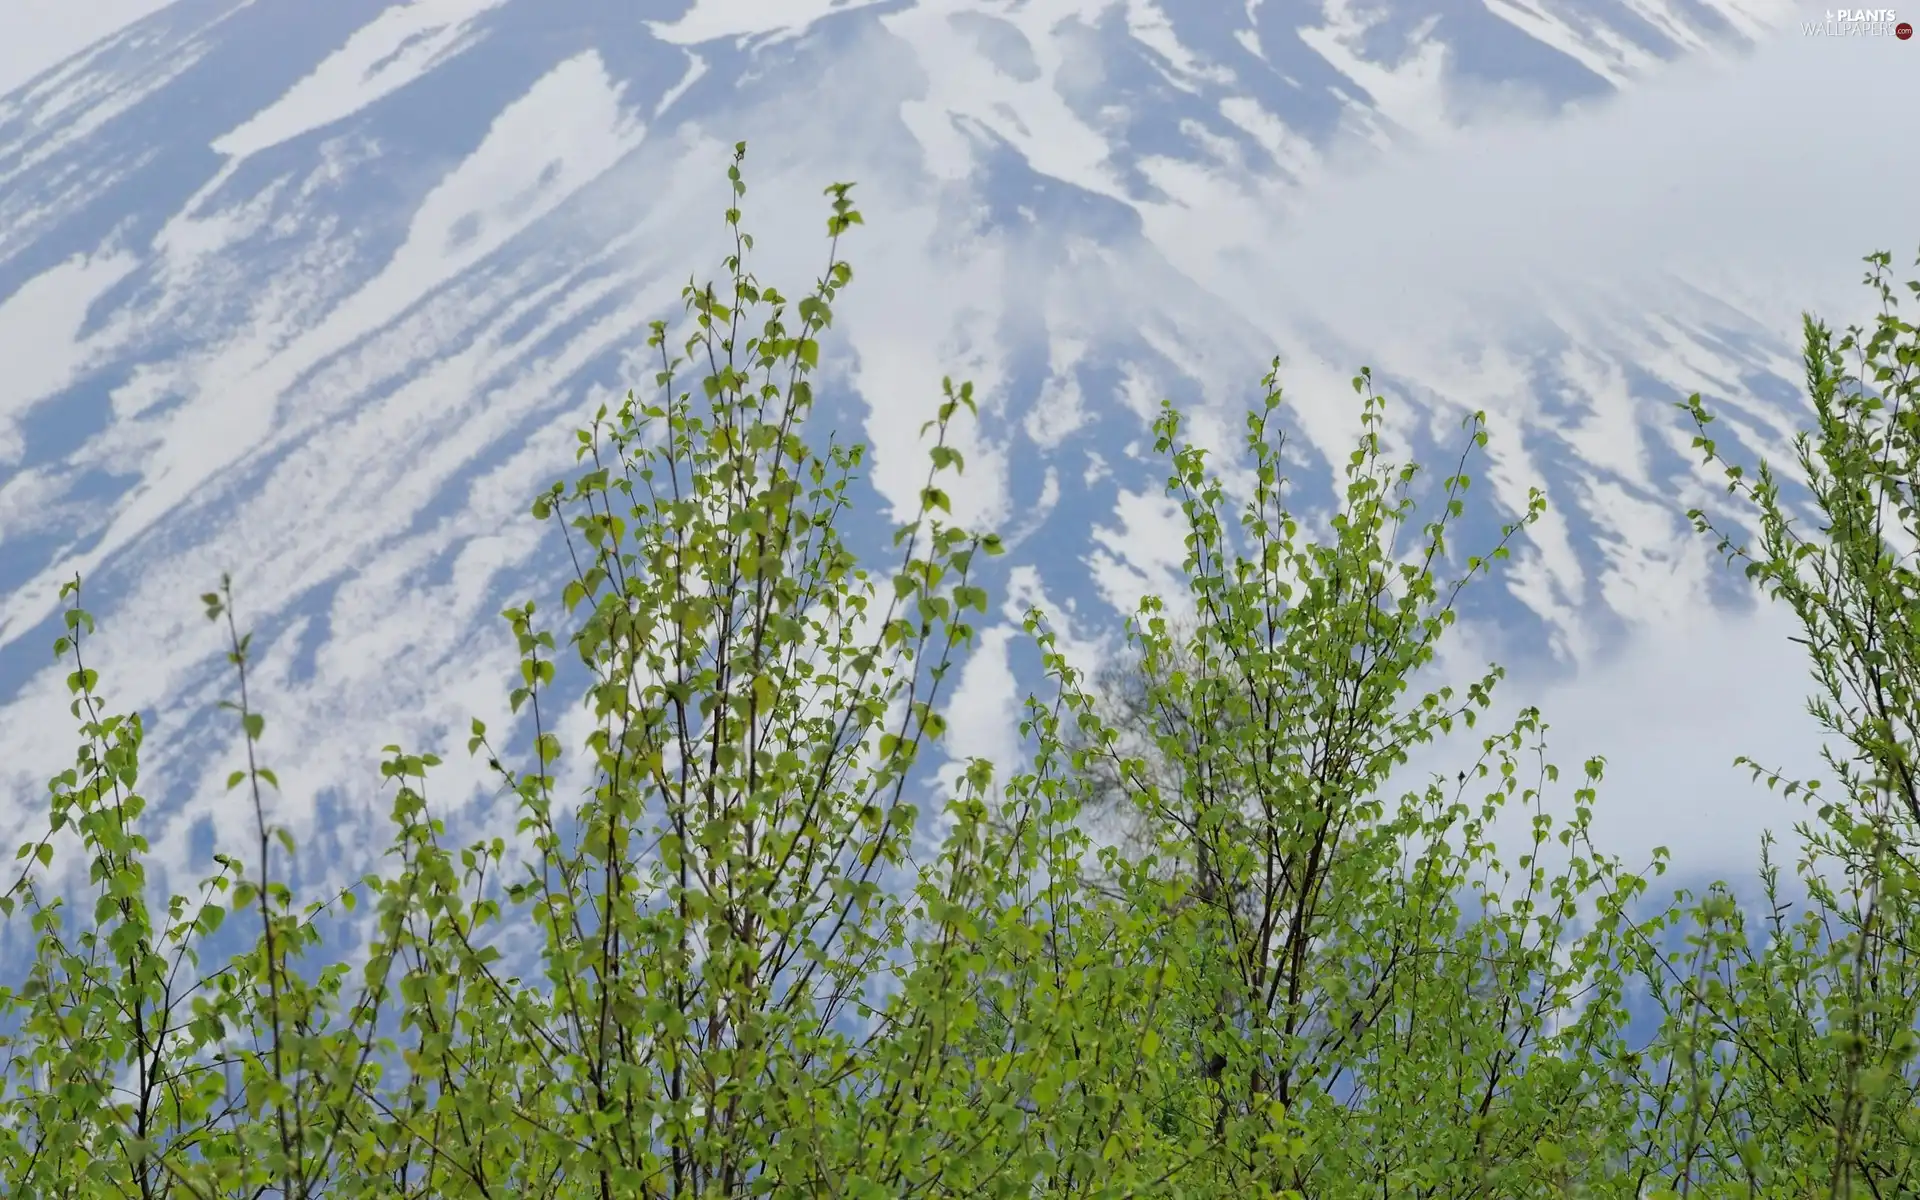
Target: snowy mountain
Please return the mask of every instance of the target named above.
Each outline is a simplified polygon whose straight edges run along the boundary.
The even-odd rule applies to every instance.
[[[1516,568],[1481,600],[1461,661],[1506,660],[1522,694],[1561,694],[1572,722],[1676,787],[1779,732],[1801,693],[1795,661],[1682,522],[1686,499],[1706,494],[1671,402],[1701,389],[1751,448],[1777,454],[1793,422],[1800,306],[1850,302],[1858,255],[1914,241],[1901,157],[1861,162],[1900,131],[1844,128],[1836,110],[1920,113],[1899,44],[1813,44],[1773,0],[1432,0],[1384,5],[1176,0],[328,0],[137,0],[91,9],[0,0],[0,275],[0,829],[16,843],[39,829],[43,781],[71,755],[62,677],[49,663],[61,582],[80,572],[103,630],[94,652],[113,704],[150,713],[147,777],[162,864],[197,862],[234,812],[220,785],[236,750],[230,719],[213,711],[231,678],[196,599],[228,569],[263,658],[257,693],[291,823],[317,875],[357,873],[386,839],[377,750],[390,741],[448,752],[439,796],[465,834],[512,822],[463,791],[477,779],[457,742],[472,714],[503,725],[511,648],[499,610],[552,589],[560,564],[525,503],[572,464],[571,434],[596,403],[651,378],[640,352],[648,321],[677,314],[681,284],[719,269],[726,147],[745,138],[756,273],[792,291],[820,270],[826,183],[852,178],[867,223],[844,248],[858,272],[827,355],[833,419],[875,446],[872,486],[890,504],[912,495],[941,374],[972,378],[986,399],[959,508],[1016,541],[994,586],[1009,604],[955,697],[956,750],[1010,757],[1007,694],[1029,678],[1016,621],[1029,599],[1047,602],[1090,657],[1143,590],[1168,583],[1181,555],[1145,427],[1161,395],[1178,400],[1224,446],[1276,351],[1305,443],[1302,494],[1324,495],[1351,428],[1346,376],[1370,362],[1392,396],[1401,445],[1435,463],[1455,450],[1460,416],[1489,410],[1486,531],[1543,482],[1556,506]],[[1627,837],[1681,842],[1728,829],[1727,870],[1752,861],[1750,799],[1736,817],[1637,792],[1630,773],[1621,803]],[[1843,194],[1836,180],[1853,167],[1878,170],[1874,185]]]

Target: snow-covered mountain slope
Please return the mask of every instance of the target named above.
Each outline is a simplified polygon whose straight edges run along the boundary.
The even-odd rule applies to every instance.
[[[1679,517],[1697,481],[1671,400],[1704,389],[1755,449],[1779,450],[1798,377],[1792,314],[1869,250],[1900,240],[1900,159],[1854,162],[1895,133],[1849,129],[1811,78],[1849,87],[1847,104],[1918,112],[1894,45],[1813,45],[1773,0],[1426,0],[1388,5],[1152,0],[620,0],[137,0],[90,10],[12,0],[0,14],[0,345],[0,834],[35,829],[42,785],[72,745],[59,676],[47,666],[61,580],[84,573],[112,702],[152,713],[149,772],[163,865],[203,853],[223,819],[232,730],[211,711],[230,679],[195,598],[229,568],[261,649],[269,753],[288,788],[282,818],[343,873],[384,840],[374,763],[385,742],[446,749],[473,714],[501,721],[511,646],[494,614],[551,581],[558,566],[524,504],[571,463],[571,432],[598,401],[651,377],[638,355],[647,321],[676,313],[681,283],[718,269],[725,147],[745,137],[759,276],[798,287],[819,271],[825,183],[851,178],[868,223],[845,248],[859,273],[830,352],[837,415],[876,446],[872,485],[891,504],[908,498],[923,460],[915,442],[945,373],[975,379],[988,403],[969,441],[965,514],[1018,540],[1000,584],[1011,614],[1043,597],[1091,654],[1143,588],[1164,586],[1180,555],[1144,424],[1166,394],[1225,445],[1271,353],[1283,352],[1305,442],[1324,457],[1345,454],[1351,368],[1372,362],[1395,395],[1402,446],[1431,458],[1450,451],[1460,415],[1484,407],[1494,422],[1487,529],[1545,482],[1556,508],[1503,588],[1487,595],[1472,651],[1610,678],[1635,629],[1654,629],[1666,703],[1722,687],[1671,653],[1717,643],[1713,615],[1738,598]],[[1000,628],[962,683],[956,748],[1007,757],[1006,693],[1021,676]],[[1790,712],[1799,686],[1736,638],[1720,666],[1758,673],[1711,716],[1744,733],[1741,703]],[[1327,462],[1304,460],[1303,493],[1325,494]],[[1849,165],[1878,170],[1871,188],[1835,182]],[[473,828],[512,820],[473,806]],[[448,778],[474,780],[456,748]]]

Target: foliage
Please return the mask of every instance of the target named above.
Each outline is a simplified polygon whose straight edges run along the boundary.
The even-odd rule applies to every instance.
[[[1814,686],[1807,710],[1832,737],[1825,754],[1833,792],[1742,758],[1757,778],[1817,803],[1816,819],[1798,827],[1809,850],[1797,866],[1811,906],[1789,923],[1770,853],[1761,864],[1768,906],[1763,937],[1750,935],[1744,914],[1717,888],[1695,908],[1698,931],[1660,988],[1669,1022],[1665,1047],[1691,1077],[1684,1136],[1661,1145],[1666,1172],[1678,1179],[1701,1178],[1783,1194],[1904,1195],[1920,1192],[1920,1074],[1915,1062],[1920,976],[1913,935],[1920,930],[1920,798],[1914,778],[1920,582],[1910,563],[1920,534],[1919,338],[1899,313],[1889,254],[1875,253],[1865,280],[1881,307],[1871,330],[1852,326],[1838,339],[1812,315],[1804,319],[1805,369],[1814,425],[1795,438],[1796,466],[1809,502],[1797,516],[1769,463],[1752,471],[1723,459],[1707,428],[1713,419],[1696,394],[1685,406],[1698,426],[1695,447],[1720,468],[1743,516],[1758,526],[1757,545],[1744,544],[1701,509],[1689,515],[1766,595],[1789,606],[1802,629]]]
[[[898,566],[880,578],[842,540],[864,448],[808,439],[822,337],[853,274],[838,239],[861,220],[845,183],[829,187],[829,265],[808,296],[792,301],[748,272],[736,147],[726,286],[687,284],[684,353],[653,323],[660,398],[601,409],[579,436],[579,471],[534,500],[573,556],[558,638],[531,601],[505,612],[522,656],[511,700],[531,734],[520,772],[476,719],[467,749],[492,763],[520,814],[518,838],[451,847],[426,798],[436,756],[389,745],[394,861],[337,895],[299,907],[285,880],[294,842],[271,821],[250,655],[227,582],[203,599],[227,633],[246,762],[228,780],[254,817],[247,856],[223,850],[196,896],[148,905],[138,714],[111,713],[87,656],[96,630],[74,579],[63,595],[78,756],[49,786],[49,823],[0,908],[30,923],[38,953],[24,980],[1,990],[0,1188],[19,1196],[1025,1197],[1899,1195],[1918,1194],[1915,723],[1919,427],[1911,406],[1917,346],[1873,257],[1885,312],[1871,335],[1805,325],[1814,428],[1797,446],[1816,529],[1804,535],[1772,470],[1724,463],[1697,395],[1687,406],[1760,539],[1753,549],[1693,518],[1805,627],[1836,796],[1755,768],[1767,783],[1825,799],[1804,831],[1807,910],[1791,922],[1769,852],[1758,929],[1723,884],[1654,906],[1647,878],[1594,849],[1588,830],[1605,763],[1590,760],[1561,817],[1539,712],[1487,735],[1498,667],[1460,691],[1423,683],[1465,588],[1493,571],[1546,503],[1540,495],[1479,555],[1454,550],[1484,419],[1469,418],[1461,461],[1435,488],[1382,450],[1386,402],[1358,375],[1362,427],[1326,537],[1311,538],[1287,499],[1277,362],[1245,430],[1252,490],[1235,503],[1169,405],[1153,426],[1187,525],[1186,597],[1147,599],[1127,625],[1128,672],[1086,680],[1039,610],[1026,619],[1050,692],[1025,701],[1021,763],[964,762],[945,787],[929,780],[944,681],[989,605],[982,562],[1000,542],[952,522],[953,422],[976,407],[970,385],[945,383],[916,516],[895,532]],[[561,744],[551,694],[562,653],[578,657],[595,726],[581,747]],[[371,907],[365,961],[313,966],[321,916]],[[78,842],[98,898],[88,921],[39,885],[60,846]],[[1457,740],[1460,770],[1396,799],[1385,787],[1416,746]],[[258,923],[253,946],[206,971],[197,948],[232,916]],[[539,973],[523,979],[500,947],[506,928],[536,930]],[[585,755],[593,785],[582,800],[556,794],[567,755]],[[1504,863],[1493,830],[1506,812],[1526,820],[1525,852]],[[1091,818],[1118,812],[1127,836],[1101,841]]]

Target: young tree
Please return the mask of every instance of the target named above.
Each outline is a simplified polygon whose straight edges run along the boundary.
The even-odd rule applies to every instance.
[[[1308,545],[1284,497],[1277,376],[1246,432],[1255,490],[1236,523],[1227,515],[1221,487],[1168,409],[1158,427],[1189,527],[1187,572],[1193,618],[1182,626],[1152,597],[1127,629],[1132,653],[1082,719],[1075,757],[1101,807],[1120,807],[1130,834],[1106,864],[1129,908],[1159,914],[1156,945],[1181,983],[1164,1024],[1188,1067],[1175,1118],[1209,1130],[1218,1194],[1391,1195],[1556,1194],[1575,1160],[1600,1154],[1609,1128],[1597,1115],[1595,1055],[1625,1024],[1615,957],[1623,917],[1576,934],[1580,899],[1637,895],[1644,883],[1584,844],[1598,761],[1564,830],[1540,808],[1555,771],[1540,758],[1538,714],[1481,743],[1470,771],[1389,804],[1380,788],[1413,746],[1473,725],[1490,702],[1498,668],[1465,690],[1410,694],[1411,681],[1453,622],[1457,597],[1543,509],[1539,494],[1485,556],[1467,556],[1461,575],[1443,585],[1449,524],[1465,510],[1466,462],[1441,483],[1436,512],[1411,547],[1405,534],[1418,513],[1415,466],[1388,462],[1380,446],[1384,406],[1365,371],[1353,381],[1363,407],[1363,438],[1350,460],[1330,542]],[[1516,879],[1495,857],[1489,826],[1509,801],[1533,808],[1533,844]],[[1468,422],[1468,452],[1486,441],[1478,416]],[[1552,874],[1545,859],[1557,837],[1566,861]],[[1530,787],[1521,762],[1530,751],[1537,761]],[[1493,784],[1476,805],[1467,796],[1483,780]]]
[[[583,473],[539,498],[533,512],[561,525],[578,568],[561,601],[578,619],[568,646],[590,673],[592,792],[570,822],[557,817],[556,764],[566,751],[550,728],[556,645],[530,603],[507,612],[523,656],[512,705],[532,722],[531,770],[505,774],[525,843],[447,848],[424,794],[434,756],[389,747],[398,869],[336,899],[372,898],[379,922],[356,998],[340,963],[305,981],[295,962],[315,941],[316,904],[297,916],[271,856],[293,843],[266,815],[274,775],[253,758],[263,722],[247,693],[249,650],[225,590],[207,597],[209,616],[228,621],[249,761],[230,781],[251,795],[258,837],[252,864],[224,855],[200,905],[175,896],[159,921],[147,909],[139,862],[138,716],[108,716],[82,652],[94,625],[71,586],[64,652],[85,740],[76,768],[53,781],[50,835],[22,849],[28,866],[4,902],[31,911],[40,952],[26,985],[0,994],[12,1018],[10,1080],[0,1100],[0,1179],[17,1195],[894,1196],[939,1189],[1022,1195],[1049,1166],[1045,1141],[1024,1133],[1034,1114],[1007,1099],[983,1118],[953,1095],[1021,1096],[1062,1075],[1047,1036],[1002,1055],[998,1080],[956,1080],[943,1057],[983,922],[1010,890],[1005,847],[987,847],[976,820],[985,764],[967,770],[939,866],[913,877],[908,857],[922,824],[914,768],[941,730],[938,687],[986,595],[972,580],[974,557],[1000,546],[949,523],[941,478],[963,466],[945,432],[972,389],[947,385],[918,517],[896,533],[900,569],[881,580],[857,564],[838,535],[862,449],[811,446],[803,436],[821,335],[852,275],[836,244],[862,218],[837,184],[827,227],[836,247],[815,290],[795,303],[748,274],[737,206],[727,288],[687,286],[688,354],[706,372],[698,398],[676,388],[664,321],[652,327],[663,399],[602,410],[580,436]],[[76,829],[102,893],[93,928],[71,941],[32,881],[66,828]],[[222,969],[192,980],[193,944],[224,918],[218,895],[261,919],[259,944]],[[508,975],[490,936],[512,908],[541,932],[541,980]],[[477,720],[468,749],[500,761]],[[741,197],[740,146],[728,178]]]
[[[988,604],[975,564],[998,540],[953,526],[943,483],[964,466],[947,433],[974,394],[949,380],[930,434],[929,473],[890,576],[869,574],[840,537],[864,450],[807,439],[821,336],[851,275],[837,240],[861,220],[843,183],[829,188],[831,253],[813,292],[794,302],[748,272],[736,147],[725,287],[688,285],[683,356],[655,322],[658,400],[628,399],[580,432],[580,471],[536,499],[576,564],[560,600],[595,727],[579,748],[552,732],[559,640],[530,602],[506,612],[522,655],[511,704],[531,728],[525,771],[509,770],[477,720],[467,749],[492,761],[521,817],[518,837],[453,848],[427,801],[435,755],[391,748],[393,869],[299,910],[283,877],[293,840],[271,822],[250,656],[226,582],[204,601],[227,632],[247,761],[229,779],[254,817],[247,859],[223,850],[199,895],[150,909],[142,866],[139,717],[109,713],[85,654],[96,631],[73,581],[61,640],[83,744],[0,911],[28,915],[38,951],[24,981],[0,990],[0,1190],[59,1197],[1183,1197],[1901,1195],[1920,1193],[1916,1064],[1914,700],[1916,341],[1877,271],[1886,311],[1871,337],[1806,325],[1816,428],[1799,446],[1820,528],[1802,538],[1768,469],[1727,477],[1758,518],[1761,549],[1732,551],[1805,624],[1841,796],[1822,806],[1803,873],[1815,910],[1788,923],[1769,860],[1770,936],[1756,948],[1726,888],[1648,915],[1645,880],[1594,849],[1587,833],[1602,762],[1588,762],[1568,821],[1552,818],[1540,714],[1479,741],[1463,771],[1393,801],[1381,789],[1412,747],[1475,726],[1500,675],[1416,694],[1461,593],[1542,510],[1540,496],[1450,583],[1448,535],[1469,490],[1464,456],[1410,547],[1419,472],[1382,454],[1383,401],[1357,376],[1363,423],[1327,541],[1306,540],[1284,494],[1276,375],[1246,428],[1255,487],[1238,519],[1170,406],[1154,425],[1188,524],[1189,625],[1149,598],[1127,626],[1138,672],[1117,709],[1077,674],[1038,610],[1027,614],[1051,692],[1025,701],[1026,758],[1003,773],[971,760],[944,792],[928,780],[944,678]],[[361,968],[309,965],[323,914],[368,902],[376,918]],[[76,841],[99,896],[77,933],[41,873]],[[255,945],[209,972],[196,957],[206,937],[238,913],[259,922]],[[1506,807],[1529,810],[1531,844],[1508,867],[1490,832]],[[535,979],[501,951],[509,912],[537,934]],[[565,755],[585,755],[592,785],[576,809],[555,791]],[[1119,806],[1133,836],[1096,848],[1086,816]],[[1626,1036],[1637,981],[1663,1020],[1638,1044]]]
[[[1757,778],[1817,802],[1815,818],[1796,827],[1808,846],[1798,870],[1810,904],[1790,923],[1770,854],[1762,863],[1768,914],[1755,932],[1729,892],[1714,888],[1693,909],[1699,931],[1678,961],[1647,972],[1669,1018],[1658,1048],[1668,1067],[1691,1081],[1679,1111],[1648,1140],[1644,1173],[1683,1193],[1691,1187],[1733,1187],[1780,1195],[1877,1196],[1920,1194],[1920,1037],[1920,963],[1914,951],[1920,927],[1920,795],[1915,786],[1915,734],[1920,728],[1920,576],[1912,565],[1920,540],[1920,343],[1888,278],[1891,256],[1876,252],[1865,280],[1882,308],[1871,329],[1852,326],[1839,338],[1810,314],[1803,320],[1805,371],[1814,424],[1794,440],[1804,503],[1785,499],[1777,472],[1764,461],[1752,472],[1725,460],[1707,429],[1713,419],[1697,394],[1683,405],[1699,427],[1694,446],[1722,470],[1742,522],[1758,530],[1751,546],[1699,508],[1691,518],[1769,599],[1787,604],[1801,625],[1814,683],[1807,710],[1833,739],[1825,753],[1834,793],[1743,758]]]

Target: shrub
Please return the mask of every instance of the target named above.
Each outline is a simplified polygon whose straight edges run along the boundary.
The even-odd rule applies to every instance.
[[[1080,677],[1038,610],[1026,617],[1051,693],[1024,703],[1028,758],[1004,773],[970,760],[923,813],[942,683],[988,604],[978,563],[999,541],[953,524],[945,487],[965,466],[947,435],[974,393],[948,380],[930,434],[929,473],[889,577],[871,575],[840,538],[863,448],[807,440],[820,338],[852,273],[837,244],[860,219],[845,183],[829,187],[829,267],[797,303],[747,272],[739,146],[734,156],[726,287],[688,285],[684,356],[653,323],[660,399],[601,409],[580,436],[579,472],[535,499],[574,557],[561,602],[596,728],[579,748],[550,729],[559,644],[531,602],[507,611],[522,657],[511,705],[530,725],[529,770],[509,771],[477,720],[467,748],[495,765],[521,814],[518,838],[450,848],[424,797],[435,756],[387,747],[396,867],[301,908],[282,879],[293,840],[268,820],[249,652],[226,581],[204,601],[227,631],[247,760],[229,781],[253,810],[251,859],[221,852],[198,897],[147,905],[137,714],[110,714],[85,653],[96,633],[75,579],[63,594],[79,754],[50,787],[50,823],[0,907],[31,922],[38,953],[23,982],[0,991],[9,1069],[0,1094],[0,1181],[19,1196],[1441,1196],[1914,1194],[1916,1187],[1913,708],[1914,512],[1913,328],[1887,312],[1871,337],[1805,328],[1817,430],[1799,444],[1819,531],[1802,538],[1770,470],[1726,472],[1763,531],[1759,551],[1721,543],[1805,624],[1841,797],[1820,807],[1804,870],[1813,910],[1788,923],[1770,857],[1762,875],[1775,909],[1757,943],[1726,887],[1647,912],[1647,880],[1594,849],[1587,831],[1604,764],[1588,762],[1568,820],[1552,817],[1540,714],[1472,743],[1457,775],[1390,802],[1382,788],[1413,745],[1475,731],[1501,675],[1497,667],[1462,692],[1412,686],[1455,619],[1456,599],[1544,509],[1543,496],[1445,582],[1482,419],[1422,523],[1416,467],[1386,460],[1370,372],[1355,377],[1365,419],[1327,540],[1307,539],[1285,496],[1277,366],[1245,430],[1254,488],[1237,515],[1171,406],[1154,425],[1188,528],[1189,622],[1149,598],[1129,622],[1129,706]],[[75,834],[99,900],[77,932],[35,878]],[[365,964],[306,971],[325,911],[374,907]],[[260,928],[252,948],[203,973],[195,946],[240,912]],[[496,940],[510,910],[538,932],[539,978],[516,976]],[[1503,807],[1528,810],[1531,841],[1510,869],[1489,832]],[[588,755],[593,786],[571,818],[554,789],[566,754]],[[1096,845],[1085,815],[1118,807],[1131,817],[1120,845]],[[1647,1037],[1628,1037],[1636,987],[1661,1018]],[[689,361],[704,372],[699,393],[675,390]]]

